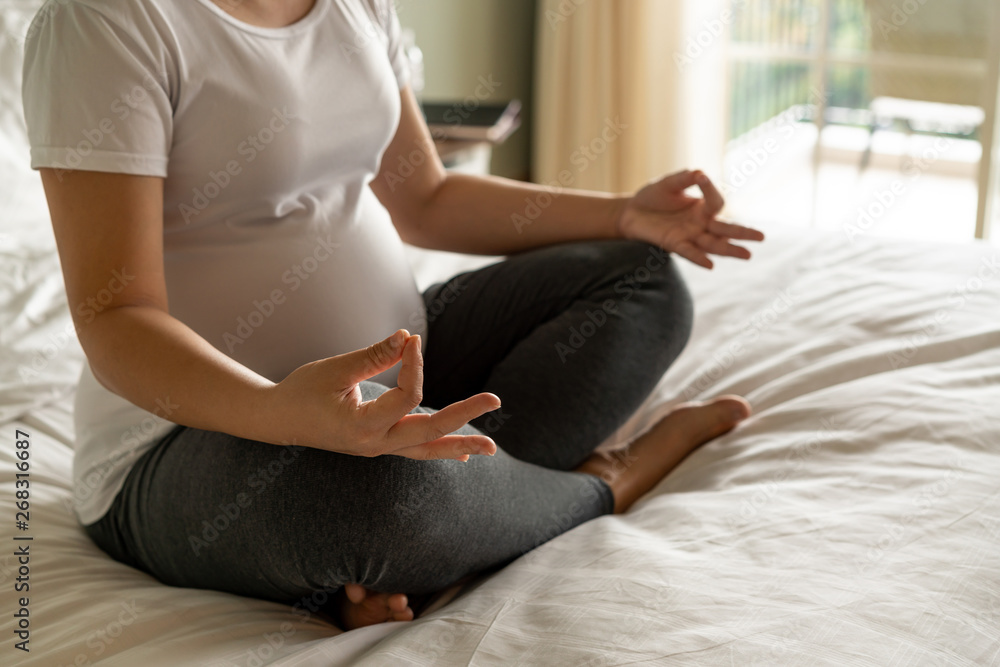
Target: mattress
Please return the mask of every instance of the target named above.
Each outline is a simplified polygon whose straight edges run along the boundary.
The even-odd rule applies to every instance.
[[[7,516],[0,522],[0,587],[3,591],[0,665],[206,665],[217,667],[368,665],[1000,665],[1000,253],[994,246],[922,244],[773,227],[749,264],[723,259],[712,272],[681,264],[697,305],[691,342],[642,407],[603,447],[621,448],[679,403],[732,392],[748,397],[756,413],[738,428],[696,451],[625,515],[600,517],[557,537],[493,574],[474,580],[413,622],[384,624],[345,633],[308,611],[218,592],[170,587],[107,557],[88,540],[71,514],[72,397],[83,354],[74,336],[37,174],[30,173],[16,93],[16,27],[37,1],[0,3],[0,404],[0,493]],[[421,286],[493,259],[411,250],[411,258]],[[18,431],[29,436],[30,518],[24,531],[15,524]],[[20,597],[27,597],[29,653],[16,649]],[[30,543],[26,573],[13,552]],[[28,577],[30,592],[14,591],[20,577]]]

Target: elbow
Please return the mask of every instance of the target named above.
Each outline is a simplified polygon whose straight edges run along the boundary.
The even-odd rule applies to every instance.
[[[402,240],[409,245],[425,248],[433,248],[438,234],[437,229],[447,211],[446,205],[449,179],[443,172],[431,178],[420,178],[415,174],[411,176],[412,182],[408,182],[406,187],[391,189],[380,183],[372,186],[374,192],[389,214],[394,227]]]
[[[435,235],[433,222],[439,217],[433,204],[435,199],[428,198],[417,200],[410,200],[403,205],[399,205],[387,207],[393,225],[401,239],[406,243],[413,246],[424,248],[432,247]]]
[[[122,346],[141,334],[135,330],[148,318],[151,311],[167,313],[166,308],[160,303],[138,301],[133,303],[117,304],[99,311],[89,313],[80,308],[73,314],[73,321],[78,340],[96,378],[106,387],[101,371],[107,366],[114,366]]]
[[[414,223],[413,221],[402,219],[398,219],[394,216],[392,219],[395,228],[399,236],[403,242],[409,245],[424,248],[428,248],[432,247],[431,234],[429,234],[426,225]]]

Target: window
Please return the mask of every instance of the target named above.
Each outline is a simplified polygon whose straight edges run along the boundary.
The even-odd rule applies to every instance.
[[[992,147],[997,93],[998,9],[981,0],[730,0],[730,42],[728,46],[728,138],[724,182],[733,216],[751,223],[781,222],[841,230],[850,238],[866,235],[895,236],[954,242],[986,235],[992,215],[992,182],[996,180]]]

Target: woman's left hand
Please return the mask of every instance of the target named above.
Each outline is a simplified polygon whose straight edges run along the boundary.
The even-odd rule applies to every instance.
[[[698,265],[710,269],[714,266],[708,254],[748,259],[752,256],[746,248],[733,244],[731,240],[762,241],[765,236],[757,230],[716,219],[724,204],[722,196],[704,172],[687,170],[666,176],[643,187],[627,203],[617,223],[617,229],[622,237],[647,242],[679,255]],[[704,197],[691,197],[684,190],[697,184]]]

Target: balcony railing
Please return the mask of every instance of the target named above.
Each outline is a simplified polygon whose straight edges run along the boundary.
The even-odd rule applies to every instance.
[[[730,27],[729,62],[729,138],[736,143],[779,116],[794,112],[797,119],[817,125],[812,169],[818,175],[824,127],[835,125],[868,127],[873,132],[887,123],[904,127],[907,133],[956,135],[982,143],[976,236],[983,239],[996,208],[991,205],[998,173],[993,149],[1000,53],[1000,4],[989,0],[949,0],[945,2],[921,2],[917,0],[729,0],[734,17]],[[978,116],[970,108],[982,109]]]

